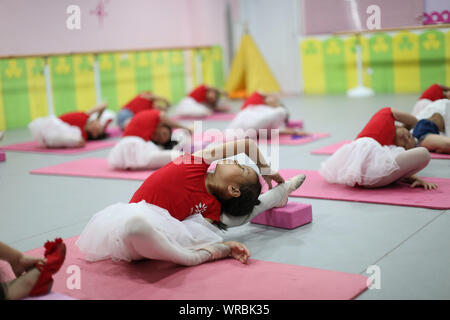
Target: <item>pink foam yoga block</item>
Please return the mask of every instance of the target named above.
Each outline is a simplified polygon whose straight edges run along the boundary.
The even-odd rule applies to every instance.
[[[278,208],[273,208],[261,213],[251,220],[252,223],[266,225],[280,228],[289,229],[293,229],[311,222],[312,220],[312,207],[310,204],[306,204],[297,202],[288,202],[286,206]]]
[[[2,162],[6,160],[6,156],[5,153],[0,151],[0,162]]]

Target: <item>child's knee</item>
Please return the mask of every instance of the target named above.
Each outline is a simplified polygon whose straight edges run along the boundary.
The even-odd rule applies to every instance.
[[[418,147],[417,149],[416,147],[417,157],[417,158],[420,163],[424,168],[430,162],[431,158],[430,152],[426,148],[422,147]]]
[[[139,236],[147,233],[150,226],[146,220],[143,217],[139,216],[134,216],[127,220],[124,227],[125,231],[125,235],[126,237],[135,236]]]

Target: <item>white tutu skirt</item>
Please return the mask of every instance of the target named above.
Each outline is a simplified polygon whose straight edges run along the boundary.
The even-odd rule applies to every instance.
[[[443,117],[445,125],[446,132],[444,133],[448,136],[450,136],[450,99],[440,99],[429,103],[425,105],[421,108],[417,114],[414,114],[418,120],[430,118],[434,113],[439,113]],[[422,99],[421,101],[426,99]]]
[[[199,103],[194,99],[191,97],[184,97],[178,104],[176,108],[175,113],[176,116],[195,117],[202,117],[211,115],[213,112],[212,110],[203,104]]]
[[[272,129],[278,129],[283,127],[285,119],[287,115],[286,110],[281,107],[274,108],[264,105],[258,105],[254,106],[248,107],[243,110],[241,110],[231,122],[228,127],[228,129],[234,129],[232,130],[240,129],[245,131],[249,130]]]
[[[339,148],[334,154],[321,164],[320,174],[327,182],[347,185],[353,187],[357,184],[361,186],[370,186],[377,183],[380,179],[389,175],[400,168],[395,161],[397,155],[405,151],[405,148],[394,146],[382,146],[374,139],[365,137],[356,140]]]
[[[114,169],[128,169],[132,170],[147,169],[157,169],[162,167],[181,155],[181,152],[176,150],[163,150],[162,148],[150,141],[146,141],[140,137],[132,136],[126,136],[121,139],[111,150],[108,155],[107,161],[109,166]]]
[[[138,203],[117,203],[106,208],[95,214],[88,223],[76,242],[76,245],[85,256],[86,261],[96,261],[110,259],[117,261],[122,260],[129,261],[141,259],[127,243],[127,222],[136,217],[141,218],[155,230],[165,235],[170,242],[176,246],[180,246],[184,248],[194,250],[199,249],[214,243],[223,242],[219,229],[214,226],[203,218],[200,214],[193,215],[182,221],[177,220],[170,215],[168,211],[157,206],[142,201]]]
[[[422,99],[418,100],[414,107],[412,112],[411,114],[417,117],[417,116],[425,107],[431,103],[432,103],[432,101],[428,99]]]
[[[33,140],[38,142],[40,146],[45,147],[63,148],[64,147],[75,147],[83,140],[80,129],[76,126],[72,126],[64,122],[55,116],[50,116],[38,118],[32,121],[28,126]]]

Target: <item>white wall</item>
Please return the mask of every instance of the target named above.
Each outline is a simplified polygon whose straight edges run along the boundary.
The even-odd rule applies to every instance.
[[[40,55],[48,53],[60,53],[143,49],[184,47],[218,45],[226,46],[225,0],[39,0],[0,0],[0,56],[17,55]],[[66,26],[66,22],[69,16],[66,11],[69,5],[78,5],[81,11],[81,28],[77,30],[69,30]],[[104,2],[107,15],[104,20],[100,26],[97,16],[92,13],[100,1]]]
[[[241,0],[237,3],[238,7],[233,9],[233,49],[238,50],[240,39],[243,32],[242,24],[247,20],[249,31],[282,89],[284,93],[293,94],[302,92],[302,84],[298,32],[296,17],[300,16],[296,2],[297,0]],[[235,5],[236,0],[231,0],[230,4]]]

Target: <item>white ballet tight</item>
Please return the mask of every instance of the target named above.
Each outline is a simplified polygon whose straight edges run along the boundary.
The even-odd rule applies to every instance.
[[[388,176],[384,177],[375,184],[365,187],[369,188],[373,188],[385,186],[395,182],[401,179],[410,177],[411,176],[425,168],[428,164],[430,160],[430,155],[427,149],[422,147],[418,147],[406,151],[397,155],[395,160],[399,168]]]
[[[151,259],[168,261],[185,266],[194,266],[209,261],[220,259],[229,256],[230,248],[226,245],[222,243],[217,243],[206,246],[198,250],[187,249],[169,240],[167,236],[139,217],[133,217],[126,224],[126,233],[124,241],[132,251],[133,260],[139,260],[144,258]],[[281,202],[287,191],[287,184],[281,184],[259,196],[261,203],[255,207],[250,215],[245,217],[236,217],[225,214],[222,214],[221,221],[230,227],[234,227],[248,222],[258,214],[276,206]]]

